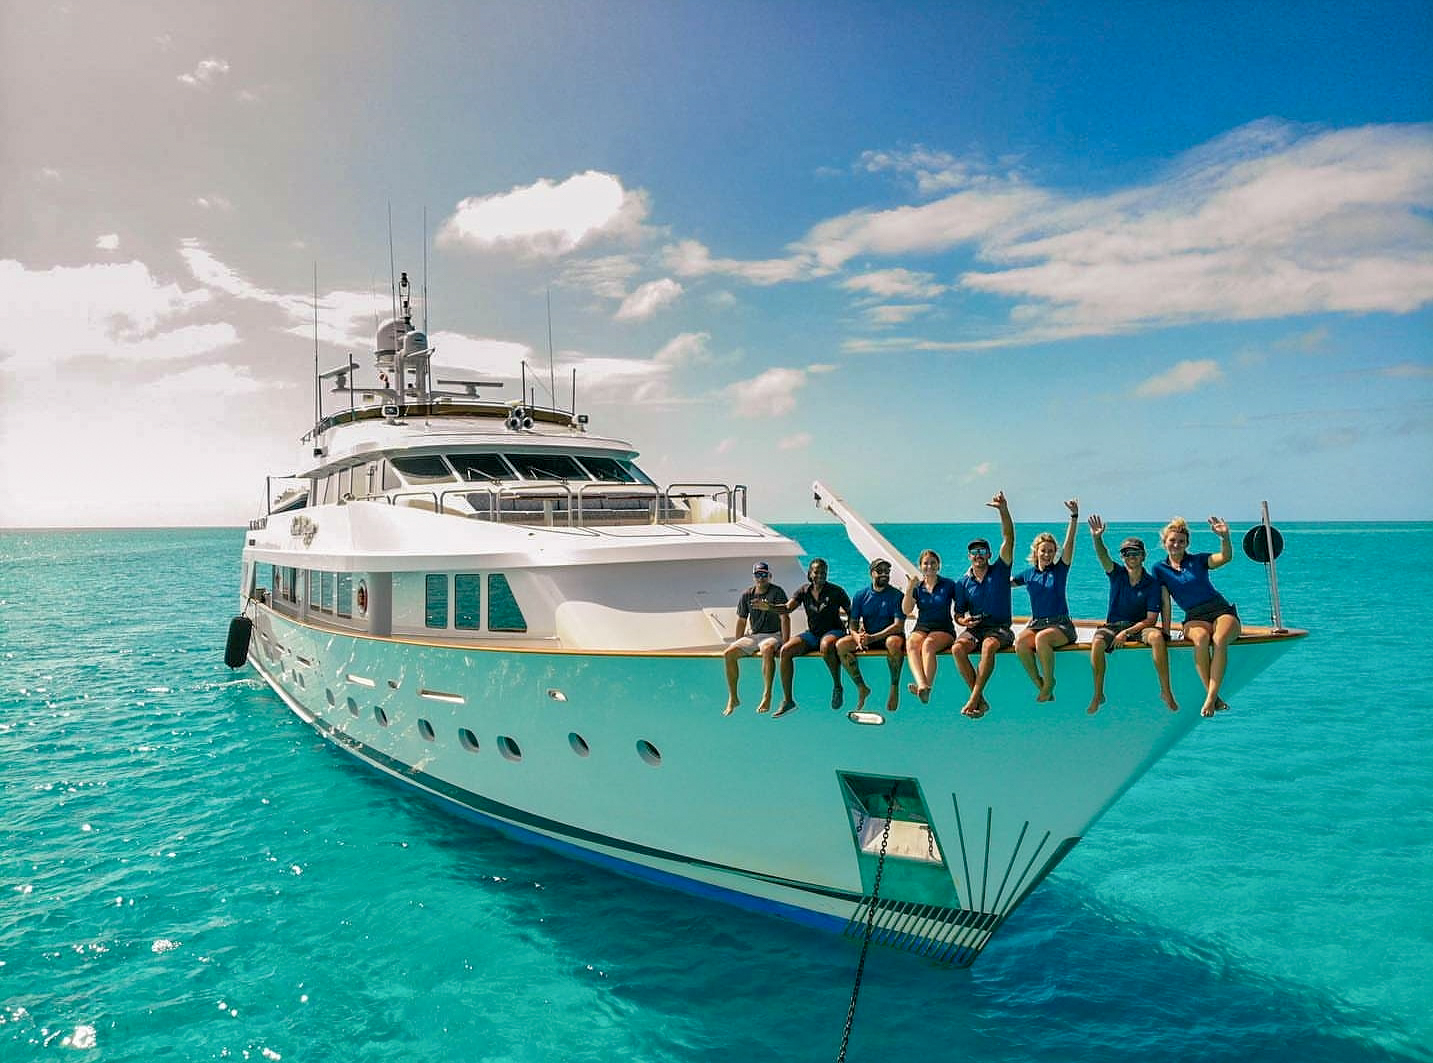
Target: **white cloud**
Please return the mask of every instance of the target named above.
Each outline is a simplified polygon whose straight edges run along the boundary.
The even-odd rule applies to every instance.
[[[628,296],[628,282],[642,270],[640,264],[629,255],[610,255],[589,259],[576,259],[566,263],[558,280],[561,285],[585,289],[605,298],[621,300]]]
[[[162,283],[139,261],[32,270],[15,260],[0,260],[0,289],[6,296],[0,303],[0,368],[40,365],[71,357],[143,358],[181,356],[172,352],[187,346],[189,354],[224,345],[228,340],[217,332],[165,331],[167,323],[208,302],[211,296],[204,290],[185,291],[176,284]]]
[[[677,299],[684,292],[681,284],[669,278],[662,278],[642,285],[623,301],[615,316],[616,320],[643,320],[650,317],[663,307]]]
[[[1135,395],[1142,397],[1162,397],[1189,392],[1221,379],[1224,375],[1217,363],[1210,359],[1182,360],[1167,370],[1143,381],[1134,390]]]
[[[970,468],[962,478],[960,482],[968,484],[980,479],[988,477],[993,470],[993,463],[989,461],[984,461]]]
[[[871,323],[878,326],[886,326],[905,323],[916,317],[930,312],[934,307],[930,304],[889,304],[870,307],[864,310],[864,314]]]
[[[859,168],[871,173],[894,172],[914,179],[920,195],[933,195],[968,186],[981,178],[981,172],[969,162],[960,160],[948,153],[918,145],[907,151],[868,151],[863,153],[859,162]]]
[[[947,291],[947,286],[937,283],[932,274],[900,268],[892,268],[855,275],[841,282],[840,288],[880,299],[899,298],[931,299]]]
[[[726,437],[719,442],[714,449],[715,454],[720,455],[726,454],[733,450],[736,445],[736,440],[731,437]]]
[[[794,409],[796,404],[796,394],[807,382],[808,370],[787,368],[771,368],[749,380],[736,382],[728,386],[724,391],[733,401],[732,413],[738,417],[749,418],[784,415]]]
[[[778,448],[782,450],[789,450],[804,449],[808,447],[812,441],[811,433],[800,432],[783,438],[778,441]]]
[[[566,407],[574,368],[577,372],[577,391],[583,402],[622,401],[640,403],[675,401],[666,384],[671,365],[646,360],[596,357],[572,351],[558,351],[551,372],[557,387],[556,405]],[[508,387],[490,392],[493,398],[520,398],[511,385],[523,375],[524,361],[529,385],[536,386],[539,403],[545,405],[549,374],[546,359],[525,344],[492,338],[470,337],[456,332],[438,332],[429,337],[436,350],[433,362],[442,369],[433,376],[446,376],[452,371],[506,380]]]
[[[700,362],[709,360],[708,344],[710,340],[710,334],[706,332],[685,332],[679,334],[665,344],[653,357],[656,362],[675,366]]]
[[[219,77],[228,73],[231,65],[225,60],[214,56],[200,61],[193,72],[182,74],[176,79],[189,86],[199,88],[206,88],[213,84]]]
[[[202,209],[228,211],[232,210],[232,204],[227,198],[217,195],[195,197],[194,204]]]
[[[1391,378],[1412,379],[1433,377],[1433,365],[1426,365],[1414,363],[1403,363],[1398,365],[1390,366],[1379,370],[1380,375]]]
[[[179,252],[195,278],[205,287],[239,299],[267,304],[279,308],[289,321],[288,333],[309,338],[315,334],[314,294],[290,294],[271,291],[253,284],[240,273],[219,260],[192,238],[183,242]],[[391,298],[376,302],[374,293],[337,290],[318,296],[317,331],[320,341],[338,346],[367,346],[374,338],[373,322],[376,317],[386,319],[392,316]]]
[[[571,176],[560,183],[545,179],[495,195],[463,199],[437,234],[440,243],[556,257],[603,238],[638,239],[647,233],[643,223],[648,213],[647,195],[642,190],[626,190],[617,176],[593,170]]]
[[[144,389],[149,397],[159,398],[234,396],[258,393],[282,386],[256,379],[247,368],[221,364],[196,366],[153,382]]]
[[[111,233],[100,235],[96,240],[95,245],[97,249],[105,251],[113,251],[118,249],[119,245],[119,234]]]
[[[806,279],[812,274],[812,262],[809,255],[799,254],[786,258],[759,260],[713,259],[707,247],[697,241],[688,239],[663,248],[663,261],[668,269],[680,276],[695,277],[717,274],[739,277],[751,283],[764,286]]]

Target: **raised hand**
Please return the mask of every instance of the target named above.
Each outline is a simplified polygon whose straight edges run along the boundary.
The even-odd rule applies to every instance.
[[[1002,511],[1007,507],[1007,502],[1003,490],[996,492],[992,499],[986,504],[988,507],[995,508]]]
[[[1092,514],[1088,519],[1088,524],[1093,536],[1098,537],[1102,536],[1106,529],[1106,524],[1100,515],[1096,514]]]
[[[1229,536],[1229,527],[1228,522],[1219,517],[1212,516],[1207,519],[1211,530],[1222,538]]]
[[[1072,517],[1078,518],[1079,512],[1079,503],[1077,498],[1065,500],[1064,504]]]

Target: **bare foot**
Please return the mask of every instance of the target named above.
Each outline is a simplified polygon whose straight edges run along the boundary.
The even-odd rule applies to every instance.
[[[1220,698],[1216,698],[1215,705],[1215,711],[1218,712],[1227,711],[1230,707],[1227,702]]]
[[[898,687],[893,685],[890,690],[886,704],[886,710],[889,712],[897,711],[899,700]]]
[[[866,702],[871,692],[870,688],[863,684],[857,686],[858,692],[858,698],[857,711],[863,710]]]
[[[1092,715],[1096,714],[1101,706],[1106,700],[1105,695],[1101,694],[1093,698],[1087,709],[1087,714]]]
[[[976,698],[972,697],[961,710],[963,715],[973,719],[978,719],[984,716],[989,708],[988,702],[982,697]]]
[[[1201,717],[1214,717],[1216,709],[1214,700],[1206,700],[1201,708]]]
[[[917,697],[922,704],[928,704],[931,696],[931,687],[921,687],[917,692]]]
[[[761,699],[756,710],[759,714],[769,713],[771,707],[770,702],[772,696],[768,694]]]
[[[1161,698],[1164,704],[1173,712],[1179,712],[1179,706],[1171,690],[1165,690],[1161,692]]]
[[[1041,703],[1054,701],[1054,683],[1052,682],[1047,685],[1041,687],[1036,699],[1036,701]]]
[[[733,696],[728,701],[722,713],[723,716],[730,716],[740,704],[738,699]]]
[[[911,682],[907,684],[908,692],[913,695],[918,695],[920,688],[916,682]]]

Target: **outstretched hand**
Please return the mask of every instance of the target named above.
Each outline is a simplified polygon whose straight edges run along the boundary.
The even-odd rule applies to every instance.
[[[1106,524],[1100,515],[1096,514],[1092,514],[1088,519],[1088,524],[1092,535],[1099,537],[1103,535],[1106,529]]]
[[[1064,504],[1072,517],[1078,518],[1079,512],[1079,503],[1077,498],[1065,500]]]
[[[1211,530],[1222,538],[1228,536],[1230,530],[1227,521],[1219,517],[1212,516],[1207,519]]]
[[[992,499],[986,503],[987,506],[1002,511],[1006,510],[1007,502],[1003,490],[996,492]]]

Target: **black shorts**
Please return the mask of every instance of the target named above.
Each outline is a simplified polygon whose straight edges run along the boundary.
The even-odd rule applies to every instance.
[[[954,637],[956,633],[954,625],[949,623],[945,624],[938,623],[930,624],[926,624],[916,623],[913,628],[913,633],[918,633],[926,635],[939,632],[948,634]]]
[[[1074,643],[1077,639],[1076,630],[1069,616],[1058,616],[1056,617],[1034,618],[1027,625],[1026,630],[1038,633],[1048,628],[1056,628],[1065,634],[1068,643]]]
[[[1092,646],[1097,643],[1103,643],[1107,652],[1112,648],[1116,634],[1133,627],[1136,621],[1110,622],[1101,626],[1092,634],[1091,641]],[[1138,633],[1142,636],[1143,632]]]
[[[960,639],[974,641],[976,650],[982,648],[986,638],[994,637],[999,640],[999,649],[1008,649],[1014,644],[1014,635],[1012,630],[1008,625],[996,624],[981,624],[966,630]]]
[[[1233,616],[1237,621],[1238,615],[1236,607],[1221,596],[1216,597],[1185,612],[1184,621],[1186,625],[1192,621],[1212,623],[1222,616]]]

